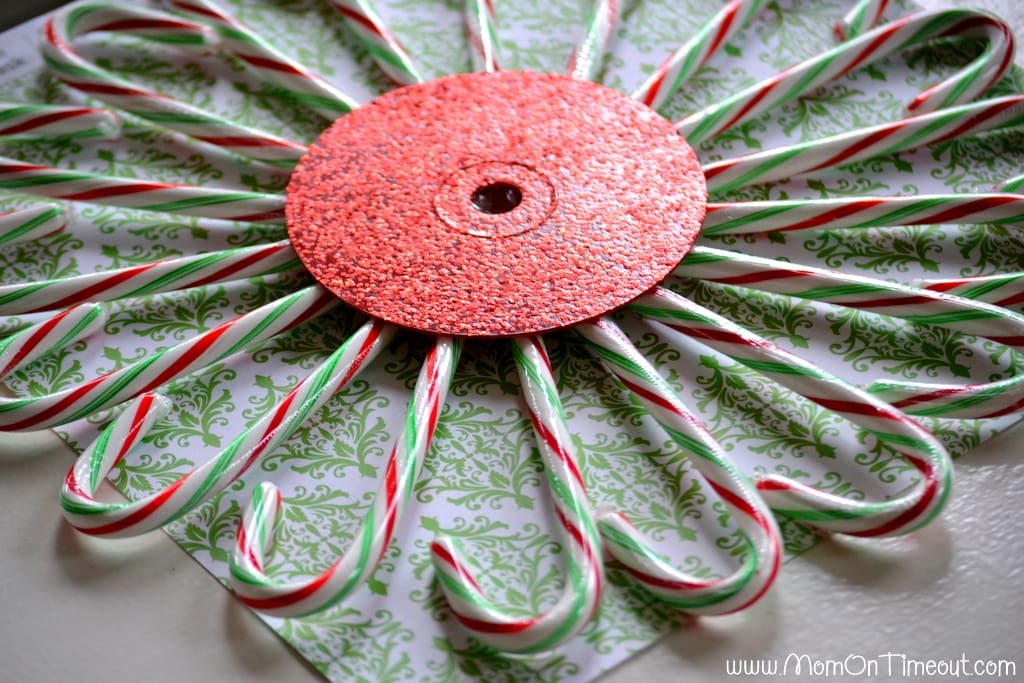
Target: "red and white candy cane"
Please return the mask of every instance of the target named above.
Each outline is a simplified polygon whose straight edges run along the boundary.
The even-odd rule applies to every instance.
[[[330,0],[331,4],[338,10],[381,70],[394,82],[399,85],[409,85],[425,81],[407,51],[390,31],[375,10],[370,0]]]
[[[761,10],[765,0],[729,0],[717,14],[702,26],[695,35],[665,60],[644,83],[632,93],[632,97],[655,109],[659,108],[721,48],[738,31]]]
[[[67,226],[70,221],[70,208],[46,204],[37,204],[26,208],[0,214],[0,246],[29,242],[42,237],[62,232]]]
[[[145,181],[30,164],[0,156],[0,188],[28,194],[71,201],[85,201],[93,203],[163,212],[242,221],[284,223],[284,196],[270,194]]]
[[[899,318],[913,323],[935,325],[966,334],[977,335],[1016,349],[1024,348],[1024,317],[993,305],[936,292],[808,266],[798,266],[723,250],[697,246],[675,271],[677,275],[768,291]],[[996,382],[957,384],[883,380],[874,382],[866,388],[869,393],[912,415],[940,416],[955,418],[975,418],[994,417],[1024,409],[1024,372]]]
[[[109,301],[120,298],[140,296],[262,275],[267,275],[302,267],[287,240],[281,242],[226,250],[212,253],[168,259],[126,268],[43,281],[0,286],[0,315],[21,314],[61,309],[88,301]]]
[[[0,397],[0,431],[34,431],[74,421],[123,402],[139,394],[150,391],[177,377],[207,366],[243,349],[289,329],[320,313],[338,300],[319,286],[311,286],[229,320],[212,329],[162,351],[157,351],[127,366],[66,389],[45,395],[16,398]],[[82,304],[41,323],[31,326],[4,340],[0,349],[0,380],[31,361],[84,338],[102,322],[103,304]],[[63,331],[63,321],[69,318],[83,320],[73,336]]]
[[[873,502],[854,500],[814,488],[791,478],[774,474],[759,474],[756,484],[758,490],[774,511],[828,531],[861,536],[885,536],[908,533],[928,523],[941,509],[947,500],[951,478],[951,462],[945,449],[936,438],[910,418],[888,404],[818,368],[809,362],[736,325],[719,315],[664,288],[659,288],[635,301],[631,306],[645,317],[677,331],[729,356],[810,400],[860,426],[900,452],[913,467],[919,478],[914,485],[886,500]]]
[[[464,20],[468,39],[472,65],[473,70],[479,72],[495,72],[500,70],[498,52],[499,48],[496,16],[493,0],[464,0]]]
[[[508,652],[527,653],[549,650],[569,641],[592,620],[599,606],[603,583],[603,568],[600,539],[575,454],[576,449],[568,429],[547,355],[540,338],[518,337],[512,347],[530,417],[536,434],[563,539],[567,572],[566,584],[561,597],[548,611],[535,616],[523,617],[505,610],[486,595],[473,573],[460,542],[448,537],[439,537],[432,542],[431,551],[438,578],[456,618],[469,633],[486,645]]]
[[[121,129],[121,121],[114,113],[108,110],[89,107],[84,107],[0,102],[0,137],[19,139],[84,138],[112,140],[119,136]]]
[[[1002,21],[988,14],[972,10],[944,10],[911,14],[845,42],[819,55],[791,67],[722,101],[684,118],[676,124],[679,132],[692,144],[696,144],[749,119],[898,50],[933,39],[953,37],[985,40],[987,46],[975,59],[954,75],[924,90],[909,103],[908,111],[925,113],[969,101],[989,90],[1012,64],[1014,48],[1012,32]]]
[[[439,336],[421,368],[401,434],[396,441],[372,506],[365,514],[358,536],[349,550],[318,576],[294,581],[278,580],[267,574],[265,568],[266,555],[273,547],[274,529],[281,505],[281,493],[274,484],[264,483],[254,492],[251,502],[244,511],[230,568],[231,585],[242,602],[259,611],[276,616],[295,616],[322,610],[342,600],[373,574],[394,537],[401,516],[411,499],[456,367],[461,346],[461,340]]]
[[[1024,95],[1015,95],[971,103],[820,139],[772,149],[707,164],[704,168],[708,191],[721,192],[757,183],[774,181],[836,166],[896,153],[910,148],[956,138],[1001,127],[1012,127],[1024,122]]]
[[[932,291],[941,292],[959,297],[986,302],[1002,307],[1018,306],[1024,302],[1024,271],[985,276],[981,276],[947,279],[928,279],[916,281],[915,285]]]
[[[859,0],[851,10],[840,20],[834,25],[834,33],[839,40],[847,40],[858,36],[878,25],[888,6],[890,0]]]
[[[96,498],[97,490],[110,471],[145,435],[170,407],[169,400],[152,393],[144,394],[127,406],[122,413],[78,458],[68,474],[60,496],[65,517],[76,529],[91,535],[113,537],[135,536],[156,529],[183,516],[204,503],[240,477],[263,455],[288,438],[307,417],[322,406],[374,358],[390,337],[393,328],[383,323],[373,322],[366,324],[309,376],[294,386],[285,398],[213,458],[193,469],[162,490],[131,502],[105,502]]]
[[[305,146],[219,117],[197,107],[140,87],[97,66],[78,54],[71,45],[74,38],[90,32],[109,31],[123,32],[179,47],[208,48],[217,45],[217,36],[208,28],[166,13],[124,5],[86,4],[62,8],[46,24],[42,49],[45,63],[54,74],[67,85],[156,124],[182,132],[197,139],[274,166],[290,168],[306,150]]]
[[[209,0],[163,0],[169,7],[213,28],[217,33],[224,48],[244,63],[256,73],[286,91],[291,97],[332,121],[357,107],[357,103],[322,77],[312,72],[296,61],[288,57],[272,46],[243,23],[233,18],[216,3]]]
[[[592,81],[596,79],[602,67],[603,60],[614,37],[614,33],[621,15],[623,0],[593,0],[583,36],[571,55],[567,69],[568,75],[577,80]]]
[[[690,462],[730,511],[746,540],[747,551],[741,565],[733,574],[717,579],[698,578],[677,569],[663,557],[621,511],[600,511],[598,517],[599,528],[609,551],[648,589],[675,607],[697,614],[721,614],[743,609],[759,599],[773,583],[781,564],[781,542],[778,528],[771,511],[711,434],[689,410],[678,395],[618,327],[608,317],[573,327],[588,343],[592,351],[637,399],[666,432],[687,454]]]
[[[962,224],[1011,224],[1024,222],[1024,195],[1005,193],[985,194],[949,194],[906,196],[887,196],[823,199],[709,203],[701,231],[705,235],[740,234],[795,231],[813,229],[862,228],[953,223]]]

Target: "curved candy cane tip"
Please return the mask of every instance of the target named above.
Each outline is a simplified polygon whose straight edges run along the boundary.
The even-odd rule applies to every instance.
[[[282,495],[279,488],[270,481],[263,481],[255,488],[243,510],[231,559],[232,567],[255,562],[256,567],[261,568],[261,563],[252,553],[251,549],[254,543],[258,543],[263,555],[270,554],[275,544],[277,524],[282,506]],[[232,583],[236,580],[232,572]]]
[[[71,49],[68,43],[76,37],[90,31],[130,31],[131,29],[119,27],[116,20],[109,25],[94,27],[85,22],[77,22],[79,30],[74,32],[69,31],[69,19],[73,14],[79,17],[87,13],[108,13],[158,21],[173,21],[173,27],[169,27],[166,31],[179,34],[186,33],[196,40],[191,43],[176,43],[175,47],[183,51],[213,52],[221,46],[221,39],[214,30],[207,26],[182,19],[177,16],[158,10],[141,7],[121,7],[97,3],[81,5],[68,6],[56,11],[46,23],[42,37],[41,48],[45,51],[54,49],[67,51]],[[147,30],[138,34],[147,38]]]
[[[781,513],[822,531],[864,537],[882,537],[902,535],[918,530],[932,521],[944,508],[948,501],[952,482],[952,469],[948,454],[936,441],[935,464],[907,456],[915,465],[922,476],[921,480],[899,493],[900,500],[890,500],[880,503],[864,503],[813,488],[783,475],[760,473],[755,477],[755,486],[771,506]],[[867,529],[857,520],[884,506],[885,510]]]
[[[114,141],[120,139],[123,128],[123,119],[116,112],[107,109],[103,109],[96,112],[102,115],[101,120],[95,125],[100,134],[92,139],[107,141]]]
[[[148,416],[152,416],[152,422],[154,423],[170,414],[173,409],[174,405],[173,401],[165,395],[157,392],[147,392],[139,396],[128,403],[124,412],[128,412],[141,405],[148,403],[147,412]]]
[[[937,439],[904,414],[783,349],[711,311],[668,290],[661,288],[632,304],[643,315],[725,353],[748,367],[754,364],[755,369],[829,410],[845,417],[900,452],[917,471],[923,484],[910,487],[894,496],[870,503],[840,498],[802,483],[772,476],[762,477],[757,486],[761,495],[774,510],[828,531],[861,535],[894,535],[909,532],[930,520],[945,503],[951,469],[949,455]]]
[[[254,609],[275,616],[301,616],[326,609],[343,600],[372,576],[395,535],[402,513],[411,499],[414,484],[431,441],[456,365],[460,342],[441,336],[421,368],[406,415],[405,428],[396,440],[370,509],[365,512],[357,538],[329,567],[314,577],[283,581],[264,571],[262,565],[265,553],[272,545],[280,497],[268,488],[258,488],[245,515],[231,563],[231,584],[241,600]],[[307,414],[322,404],[354,377],[358,368],[366,364],[388,343],[395,328],[375,319],[366,324],[317,371],[321,375],[330,375],[329,392],[307,381]]]
[[[774,580],[780,560],[781,546],[777,525],[770,511],[710,434],[684,404],[675,392],[614,322],[603,317],[595,322],[583,323],[575,328],[606,367],[631,391],[642,406],[691,457],[694,468],[727,507],[742,534],[750,552],[740,567],[724,578],[710,580],[693,577],[676,569],[630,521],[623,513],[609,512],[605,507],[597,518],[606,551],[621,562],[633,576],[649,590],[675,607],[699,614],[722,614],[739,610],[759,599]]]
[[[84,533],[96,534],[93,523],[97,509],[106,505],[95,498],[100,485],[115,465],[141,440],[147,435],[155,424],[169,413],[174,404],[166,397],[158,393],[150,392],[139,396],[127,404],[122,412],[112,420],[101,433],[77,458],[66,475],[60,497],[63,516],[71,526]]]
[[[600,536],[596,528],[584,485],[576,462],[575,447],[571,438],[543,342],[536,336],[516,337],[512,347],[522,389],[544,463],[545,474],[553,494],[554,510],[565,545],[566,582],[556,603],[541,613],[524,617],[516,610],[509,610],[490,600],[473,576],[458,543],[444,538],[436,539],[430,549],[441,587],[456,618],[475,637],[489,647],[523,654],[551,650],[565,643],[586,627],[598,610],[603,581]]]
[[[908,106],[915,114],[922,114],[971,100],[987,92],[1012,64],[1013,38],[1006,24],[988,14],[972,10],[951,9],[918,12],[859,35],[826,52],[808,59],[676,122],[677,129],[692,145],[736,126],[780,104],[844,75],[854,68],[862,68],[889,54],[923,41],[952,37],[985,39],[989,45],[976,58],[953,75],[929,86]]]
[[[840,42],[856,37],[863,33],[876,27],[879,23],[888,5],[888,0],[860,0],[850,11],[834,24],[833,33]]]
[[[694,615],[724,615],[741,611],[761,600],[774,584],[781,566],[782,545],[779,531],[772,516],[765,532],[757,541],[748,540],[748,554],[733,573],[721,578],[710,579],[693,576],[674,567],[667,558],[658,553],[643,533],[622,513],[612,513],[599,516],[598,521],[607,552],[649,591],[672,607]]]
[[[923,114],[941,109],[947,106],[961,103],[982,95],[993,87],[1012,64],[1015,52],[1015,41],[1012,30],[1002,19],[986,11],[970,9],[972,10],[937,10],[933,12],[923,12],[919,14],[941,16],[947,13],[956,13],[973,15],[968,21],[967,33],[977,33],[978,26],[988,40],[988,46],[978,59],[991,59],[990,63],[977,61],[971,64],[983,64],[984,68],[970,77],[955,75],[934,83],[916,96],[906,107],[907,111],[912,113]],[[947,91],[962,86],[965,93],[960,95],[953,97]],[[983,82],[981,88],[977,87],[977,82]]]
[[[63,224],[59,230],[54,231],[54,233],[61,232],[69,226],[73,225],[79,220],[80,216],[79,212],[73,204],[66,203],[52,205],[58,208],[62,217]]]
[[[468,568],[465,551],[457,540],[440,535],[431,542],[431,557],[443,591],[452,607],[453,614],[458,622],[484,645],[511,654],[535,654],[554,650],[573,640],[597,615],[602,591],[601,573],[588,572],[582,577],[583,585],[567,586],[562,598],[547,612],[541,615],[523,618],[504,613],[488,599]]]
[[[33,360],[49,354],[57,350],[56,344],[68,334],[74,335],[66,343],[82,339],[99,330],[107,320],[108,312],[102,304],[94,303],[84,303],[73,307],[41,323],[25,328],[6,338],[5,344],[0,351],[0,379]]]

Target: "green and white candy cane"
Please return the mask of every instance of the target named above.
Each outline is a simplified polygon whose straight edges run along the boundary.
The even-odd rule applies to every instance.
[[[242,602],[263,613],[278,616],[296,616],[322,610],[342,600],[372,575],[394,537],[400,519],[410,500],[437,425],[457,363],[462,341],[442,336],[437,338],[422,367],[407,412],[403,430],[394,445],[372,507],[367,511],[359,532],[351,548],[324,571],[312,578],[288,581],[274,578],[266,573],[265,564],[266,556],[273,546],[274,530],[281,504],[281,493],[274,484],[264,483],[256,490],[244,512],[230,566],[230,584]]]
[[[630,95],[653,109],[658,109],[722,47],[738,31],[763,8],[764,0],[729,0],[721,10],[701,27],[694,36],[668,57],[641,86]]]
[[[84,4],[61,9],[46,23],[42,51],[45,63],[55,76],[71,87],[155,124],[179,131],[199,140],[276,167],[291,168],[306,150],[306,146],[219,117],[199,108],[141,87],[94,64],[77,53],[71,44],[75,38],[91,32],[127,31],[136,36],[182,48],[209,50],[219,44],[216,35],[211,29],[163,12],[124,5]]]
[[[937,515],[947,501],[951,479],[951,463],[947,452],[937,439],[909,417],[875,397],[818,368],[809,362],[734,324],[723,317],[663,287],[636,300],[631,307],[647,319],[660,323],[730,357],[814,402],[860,426],[901,453],[916,471],[919,478],[914,485],[886,500],[876,501],[853,500],[809,486],[789,477],[772,474],[759,474],[756,481],[757,489],[774,511],[827,531],[860,536],[887,536],[908,533],[922,527]]]
[[[590,349],[637,399],[672,439],[688,454],[690,462],[730,511],[745,538],[747,548],[740,567],[731,575],[715,579],[702,579],[680,571],[664,558],[622,512],[598,509],[598,525],[607,549],[646,588],[674,607],[698,614],[722,614],[743,609],[759,599],[773,583],[781,563],[781,544],[779,530],[771,511],[711,434],[689,410],[678,395],[618,327],[607,317],[596,321],[583,323],[572,328],[587,341]]]
[[[769,259],[704,247],[696,247],[675,271],[676,275],[757,289],[895,317],[914,323],[938,326],[966,334],[980,336],[1015,349],[1024,348],[1024,317],[1000,307],[951,295],[809,266],[789,265]],[[1024,409],[1024,372],[996,382],[961,384],[883,380],[875,381],[866,388],[869,393],[912,415],[970,418],[995,417]]]
[[[577,462],[576,449],[568,429],[547,355],[540,337],[529,336],[514,339],[512,348],[524,395],[545,468],[565,549],[567,576],[563,593],[550,609],[539,615],[524,617],[505,610],[486,595],[466,559],[467,555],[459,542],[449,537],[437,537],[430,547],[439,581],[455,617],[469,633],[484,644],[506,652],[527,653],[549,650],[569,641],[592,620],[599,606],[603,583],[603,567],[600,538]]]
[[[834,33],[839,40],[847,40],[858,36],[878,25],[888,6],[888,0],[859,0],[849,12],[834,25]]]
[[[127,406],[120,416],[79,456],[67,477],[61,495],[61,502],[65,517],[76,529],[91,535],[111,537],[135,536],[156,529],[183,516],[210,499],[240,477],[261,457],[289,437],[302,422],[349,382],[374,358],[390,337],[392,328],[378,321],[363,326],[310,375],[294,386],[285,398],[214,457],[158,492],[131,502],[104,502],[95,497],[99,486],[111,470],[168,410],[170,405],[166,399],[152,393],[144,394]]]
[[[601,70],[604,58],[614,38],[614,34],[622,11],[623,0],[592,0],[583,36],[571,54],[567,70],[568,75],[576,80],[595,81]]]
[[[311,286],[229,320],[212,329],[164,350],[150,354],[131,364],[75,386],[49,394],[19,398],[0,397],[0,431],[33,431],[63,424],[86,417],[156,388],[173,379],[210,365],[248,347],[289,329],[322,312],[338,300],[319,286]],[[0,380],[28,363],[84,338],[101,324],[104,314],[103,304],[82,304],[43,322],[24,329],[0,342]],[[67,319],[80,321],[71,331],[65,330]]]
[[[407,51],[390,31],[379,16],[370,0],[330,0],[331,4],[341,13],[352,30],[381,70],[397,85],[410,85],[425,81]]]
[[[943,10],[911,14],[842,43],[818,56],[808,59],[677,122],[677,130],[692,144],[697,144],[768,110],[808,92],[853,70],[867,65],[893,52],[937,38],[983,39],[987,45],[976,58],[955,74],[924,90],[907,105],[910,112],[925,113],[969,101],[989,90],[1012,64],[1014,45],[1013,33],[1002,21],[988,14],[973,10]]]
[[[0,102],[0,137],[17,139],[86,138],[109,140],[117,139],[121,130],[121,119],[109,110],[85,107]]]
[[[11,315],[63,309],[87,301],[108,301],[125,297],[134,297],[256,276],[268,275],[301,268],[301,264],[287,241],[226,250],[205,254],[168,259],[131,267],[62,278],[0,286],[0,315]]]
[[[332,121],[356,108],[359,104],[353,99],[346,95],[321,76],[312,72],[298,62],[286,56],[241,22],[235,19],[212,0],[162,0],[169,8],[210,26],[219,36],[222,46],[260,76],[278,86],[294,99]]]
[[[285,196],[281,195],[145,181],[32,164],[0,156],[0,189],[67,201],[83,201],[92,203],[170,213],[252,222],[284,223]]]
[[[704,235],[727,235],[795,231],[813,229],[865,228],[953,223],[960,224],[1012,224],[1024,222],[1024,195],[1008,193],[950,194],[905,196],[885,196],[823,199],[709,203],[701,231]]]
[[[961,137],[1001,127],[1014,127],[1024,123],[1024,96],[1015,95],[966,104],[875,126],[854,130],[817,140],[799,143],[710,163],[704,167],[708,191],[721,192],[752,184],[779,180],[797,175],[891,154],[919,146]]]
[[[473,70],[477,72],[485,72],[492,73],[500,70],[499,46],[496,15],[493,0],[465,0],[463,4],[464,19]]]
[[[70,208],[48,204],[36,204],[32,206],[0,214],[0,246],[4,246],[29,242],[42,237],[63,232],[71,220],[72,214]]]

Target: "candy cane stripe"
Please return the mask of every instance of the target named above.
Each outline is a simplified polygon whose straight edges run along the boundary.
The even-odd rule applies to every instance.
[[[970,100],[987,91],[1002,76],[1012,59],[1014,39],[1005,24],[992,16],[972,10],[944,10],[912,14],[853,38],[818,56],[811,58],[678,122],[677,128],[692,144],[700,142],[767,110],[900,49],[932,38],[954,35],[964,38],[980,37],[988,42],[988,48],[958,73],[925,90],[907,106],[910,111],[926,113]]]

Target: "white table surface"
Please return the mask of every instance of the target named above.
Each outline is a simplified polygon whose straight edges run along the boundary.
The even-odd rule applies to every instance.
[[[910,537],[883,541],[830,540],[785,566],[775,587],[759,604],[739,615],[696,620],[602,679],[605,683],[725,680],[726,658],[785,658],[793,652],[821,660],[905,654],[916,659],[999,659],[1016,661],[1019,680],[1024,680],[1024,461],[1020,456],[1024,427],[1018,427],[959,461],[952,500],[940,520]],[[319,680],[318,675],[162,533],[120,541],[90,539],[62,523],[57,502],[58,488],[73,455],[51,432],[27,435],[4,435],[0,442],[0,653],[0,683],[140,681],[158,683],[187,680],[226,683]],[[1010,20],[1024,37],[1024,6],[1009,0],[975,0],[972,5],[986,7]],[[928,0],[926,6],[954,5],[950,0]],[[880,680],[911,680],[881,675]]]

